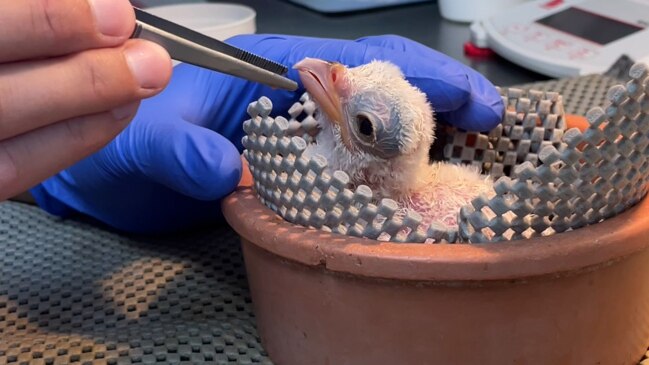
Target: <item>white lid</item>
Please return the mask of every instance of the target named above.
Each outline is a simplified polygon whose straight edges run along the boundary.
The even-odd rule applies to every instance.
[[[152,7],[148,7],[144,10],[152,14],[176,23],[219,40],[223,40],[238,34],[251,34],[256,32],[256,13],[252,8],[245,6],[233,4],[219,3],[191,3],[189,4],[177,4]]]

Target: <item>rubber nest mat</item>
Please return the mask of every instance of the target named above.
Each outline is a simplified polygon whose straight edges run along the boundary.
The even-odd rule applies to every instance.
[[[91,225],[70,220],[61,221],[46,214],[35,207],[18,203],[0,203],[0,364],[271,364],[257,336],[238,237],[230,228],[222,227],[181,236],[158,238],[130,238],[106,231]]]

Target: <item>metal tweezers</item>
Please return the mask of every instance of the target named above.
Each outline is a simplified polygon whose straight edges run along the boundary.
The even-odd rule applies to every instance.
[[[264,84],[269,86],[293,91],[297,89],[297,83],[283,76],[288,70],[285,66],[235,47],[164,19],[158,17],[134,7],[136,18],[136,26],[131,38],[145,39],[157,43],[166,49],[173,59],[180,61]]]

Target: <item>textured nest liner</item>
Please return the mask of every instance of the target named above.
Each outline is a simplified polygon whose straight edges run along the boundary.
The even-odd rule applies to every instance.
[[[516,240],[559,233],[599,222],[622,212],[635,204],[645,195],[649,169],[647,132],[649,128],[649,96],[648,69],[646,64],[638,63],[629,69],[630,82],[610,87],[606,95],[607,106],[590,108],[586,115],[589,125],[583,132],[575,128],[567,129],[562,97],[559,93],[515,88],[499,89],[507,107],[501,124],[487,133],[476,133],[450,129],[444,148],[444,158],[450,162],[477,165],[494,179],[495,196],[479,196],[458,212],[458,228],[449,228],[438,223],[423,222],[420,215],[411,211],[396,217],[397,203],[389,199],[373,202],[371,188],[362,185],[352,189],[345,171],[330,171],[323,156],[316,156],[310,159],[300,156],[317,132],[317,124],[313,116],[317,109],[307,93],[288,112],[290,119],[270,117],[272,102],[264,97],[250,104],[248,112],[252,117],[243,124],[247,134],[243,139],[244,153],[253,176],[255,190],[264,204],[288,221],[300,225],[348,235],[399,242],[460,242],[477,243]]]

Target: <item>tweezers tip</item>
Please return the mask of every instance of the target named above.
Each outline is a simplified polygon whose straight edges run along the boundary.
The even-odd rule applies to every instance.
[[[240,50],[239,59],[243,60],[243,61],[254,65],[276,74],[283,75],[288,72],[288,68],[281,64],[266,58],[254,54],[244,50]]]

